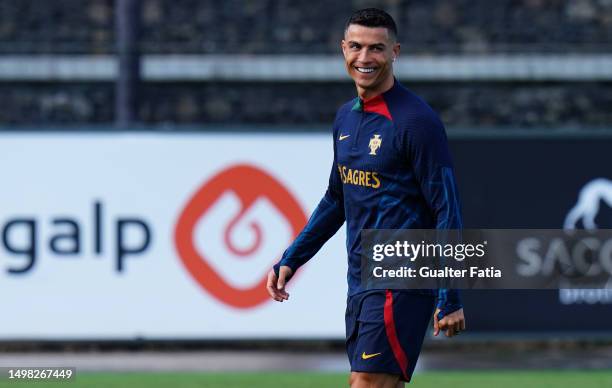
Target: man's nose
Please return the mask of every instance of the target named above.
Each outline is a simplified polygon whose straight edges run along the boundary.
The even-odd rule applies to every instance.
[[[359,52],[358,59],[358,61],[363,63],[368,62],[369,58],[368,50],[365,48]]]

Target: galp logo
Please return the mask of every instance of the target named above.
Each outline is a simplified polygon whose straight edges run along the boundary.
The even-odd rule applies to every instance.
[[[295,238],[306,222],[306,216],[302,208],[282,184],[263,170],[249,165],[236,165],[221,171],[200,187],[187,204],[179,218],[175,230],[175,242],[180,258],[192,276],[202,287],[219,300],[233,307],[242,308],[254,307],[270,299],[265,287],[267,273],[274,262],[278,260],[285,247]]]

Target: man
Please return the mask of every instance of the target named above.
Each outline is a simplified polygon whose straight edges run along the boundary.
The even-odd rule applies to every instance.
[[[393,63],[400,53],[396,26],[391,16],[381,10],[370,8],[356,11],[346,24],[344,39],[341,44],[347,71],[356,84],[358,97],[339,108],[333,127],[334,159],[327,191],[305,227],[268,275],[267,287],[272,298],[281,302],[289,298],[284,285],[300,266],[307,262],[342,225],[347,221],[348,282],[349,288],[346,315],[346,347],[351,366],[350,386],[354,388],[371,387],[399,387],[411,379],[432,312],[434,323],[434,336],[444,329],[449,337],[465,329],[465,319],[457,291],[441,289],[437,293],[432,290],[364,290],[360,285],[361,229],[459,229],[462,225],[458,197],[444,128],[437,116],[427,104],[396,81],[393,74]]]

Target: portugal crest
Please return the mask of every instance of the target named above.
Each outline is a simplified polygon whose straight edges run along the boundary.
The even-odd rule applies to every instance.
[[[382,140],[379,134],[374,134],[372,138],[370,139],[369,144],[370,151],[369,155],[377,155],[376,153],[377,151],[380,147],[382,143]]]

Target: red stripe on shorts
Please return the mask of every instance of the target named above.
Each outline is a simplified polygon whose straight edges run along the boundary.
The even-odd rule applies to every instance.
[[[399,365],[404,378],[408,381],[410,380],[406,373],[408,366],[408,360],[406,355],[400,344],[396,331],[393,312],[393,296],[391,290],[386,290],[386,296],[384,308],[384,318],[386,333],[395,358]]]

